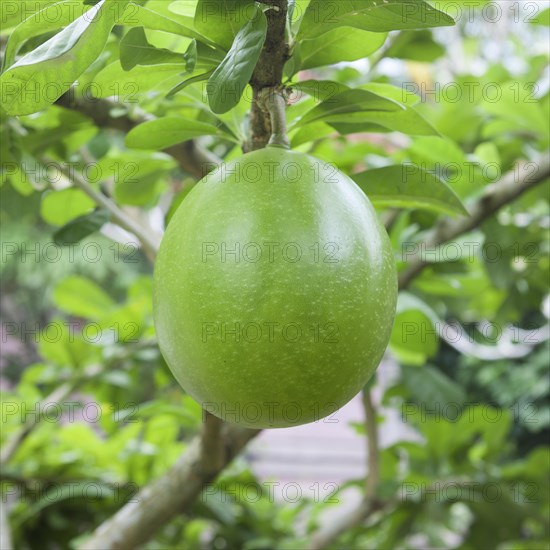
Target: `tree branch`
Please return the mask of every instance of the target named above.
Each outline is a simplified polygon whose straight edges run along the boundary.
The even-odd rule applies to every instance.
[[[70,90],[57,100],[56,105],[74,110],[92,119],[98,127],[116,130],[127,133],[140,124],[155,119],[153,115],[135,108],[133,119],[129,114],[122,116],[112,116],[113,109],[128,106],[104,99],[88,100],[76,97],[74,90]],[[190,140],[163,150],[175,159],[183,170],[195,178],[200,179],[206,175],[216,165],[222,161],[214,153]]]
[[[0,456],[0,466],[3,469],[23,442],[39,423],[43,417],[42,411],[46,410],[48,404],[56,403],[57,404],[61,403],[70,395],[80,387],[80,385],[95,378],[104,372],[110,367],[115,366],[132,355],[138,349],[142,349],[157,343],[150,340],[146,340],[131,346],[126,347],[117,354],[113,356],[103,365],[93,364],[86,367],[83,373],[62,383],[46,397],[37,403],[39,413],[33,417],[31,421],[24,422],[22,426],[10,437],[2,449]]]
[[[9,512],[9,504],[8,499],[3,496],[0,502],[0,550],[12,550],[13,548],[10,525],[8,520]]]
[[[155,257],[159,247],[161,237],[151,232],[145,232],[140,225],[131,218],[112,200],[107,196],[93,188],[84,177],[68,166],[47,159],[45,163],[53,165],[71,181],[75,186],[79,188],[95,202],[99,206],[103,208],[109,212],[114,222],[124,229],[135,235],[142,245],[144,250],[151,259]]]
[[[540,158],[536,163],[524,161],[518,164],[515,169],[505,175],[499,180],[486,188],[484,194],[469,207],[470,216],[457,219],[443,218],[426,236],[423,240],[423,247],[431,249],[445,243],[479,226],[501,208],[510,203],[526,192],[543,182],[550,176],[550,152]],[[399,276],[399,286],[401,290],[407,288],[411,283],[422,271],[428,265],[418,247],[416,255],[411,259],[407,268]],[[535,173],[530,169],[536,167]]]
[[[112,517],[101,525],[85,543],[81,546],[79,550],[128,550],[150,539],[159,528],[176,516],[189,509],[208,483],[214,480],[219,473],[259,431],[240,428],[223,423],[217,419],[217,423],[210,423],[208,416],[202,434],[195,437],[188,446],[185,452],[168,472],[142,489],[132,502],[127,503]],[[211,464],[203,462],[205,449],[218,448],[218,443],[212,439],[219,439],[225,452],[219,465],[214,469],[210,468]],[[221,438],[217,429],[221,428]]]
[[[380,478],[379,461],[379,446],[377,420],[377,411],[373,404],[369,389],[363,388],[362,397],[365,414],[365,423],[368,452],[368,469],[366,478],[365,495],[358,507],[352,513],[347,515],[340,521],[328,524],[326,528],[319,530],[312,538],[307,550],[322,550],[328,546],[351,528],[362,523],[375,512],[383,508],[383,504],[377,497],[377,490]]]
[[[249,151],[263,148],[268,144],[272,131],[269,113],[262,108],[260,96],[261,90],[265,88],[277,88],[281,86],[284,66],[289,57],[289,49],[285,39],[287,24],[288,0],[260,0],[273,7],[266,12],[268,23],[268,29],[265,43],[250,83],[253,90],[253,100],[250,118],[251,139],[246,148]]]

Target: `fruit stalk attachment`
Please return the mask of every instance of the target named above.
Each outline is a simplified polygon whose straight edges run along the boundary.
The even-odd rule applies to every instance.
[[[268,146],[278,147],[286,149],[290,149],[290,141],[287,135],[286,114],[286,98],[284,90],[274,87],[269,87],[261,90],[259,96],[260,107],[265,111],[269,113],[271,121],[272,134]]]

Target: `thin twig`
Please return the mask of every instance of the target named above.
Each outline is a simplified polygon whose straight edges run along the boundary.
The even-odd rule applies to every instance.
[[[133,108],[131,115],[113,116],[113,112],[122,108],[128,108],[128,105],[105,99],[88,99],[76,97],[76,90],[72,89],[59,98],[56,103],[59,106],[77,111],[92,119],[98,127],[116,130],[127,133],[140,124],[157,118],[153,115],[137,108]],[[209,150],[198,144],[196,140],[190,140],[167,148],[164,151],[175,159],[183,170],[196,179],[200,179],[221,162],[220,158]]]
[[[367,388],[363,388],[362,395],[365,417],[365,423],[368,449],[368,469],[366,481],[366,499],[372,501],[376,496],[380,476],[379,465],[379,443],[377,421],[377,411],[373,404],[371,393]]]
[[[377,411],[373,404],[369,389],[363,388],[362,397],[365,414],[365,424],[367,444],[367,453],[368,468],[365,487],[365,494],[360,504],[351,514],[347,514],[339,521],[330,523],[314,534],[308,546],[308,550],[322,550],[328,546],[351,528],[362,523],[375,512],[381,509],[383,505],[377,498],[377,490],[380,478],[379,459],[379,443],[377,421]]]
[[[41,412],[45,410],[47,406],[53,403],[58,404],[68,397],[72,393],[73,393],[84,380],[88,380],[103,371],[103,368],[95,366],[88,368],[88,374],[84,377],[76,378],[59,386],[46,397],[37,403],[38,413],[32,417],[32,420],[25,422],[10,438],[3,447],[0,456],[0,465],[3,467],[13,456],[22,443],[40,421],[43,416]]]
[[[535,162],[522,162],[496,182],[486,188],[482,196],[470,205],[468,209],[470,216],[456,219],[444,218],[423,238],[422,247],[417,247],[416,254],[411,257],[407,269],[399,275],[399,289],[407,288],[410,284],[423,270],[428,265],[422,254],[422,249],[430,250],[478,227],[502,207],[512,202],[523,194],[546,180],[550,175],[550,152],[548,152]]]
[[[111,215],[112,220],[122,228],[135,235],[148,255],[154,258],[158,250],[160,243],[160,236],[156,235],[151,231],[150,235],[147,233],[116,204],[112,199],[95,189],[76,171],[67,166],[49,159],[45,159],[43,164],[48,164],[56,167],[66,178],[87,195],[99,206],[108,211]]]

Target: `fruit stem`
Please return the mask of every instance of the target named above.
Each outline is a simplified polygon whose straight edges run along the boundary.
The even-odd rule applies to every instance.
[[[260,95],[260,99],[262,106],[270,115],[271,120],[272,134],[268,146],[290,149],[290,141],[287,135],[286,114],[286,98],[282,89],[274,87],[268,87],[261,90]]]

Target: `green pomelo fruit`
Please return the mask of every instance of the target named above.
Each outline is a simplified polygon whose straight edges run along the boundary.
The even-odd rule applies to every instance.
[[[368,199],[352,180],[331,165],[307,155],[270,146],[223,165],[199,182],[182,203],[170,221],[160,249],[154,273],[154,317],[160,348],[177,381],[202,407],[227,421],[254,428],[287,427],[311,422],[334,413],[360,391],[377,368],[390,337],[397,299],[397,279],[393,252],[387,235]]]

